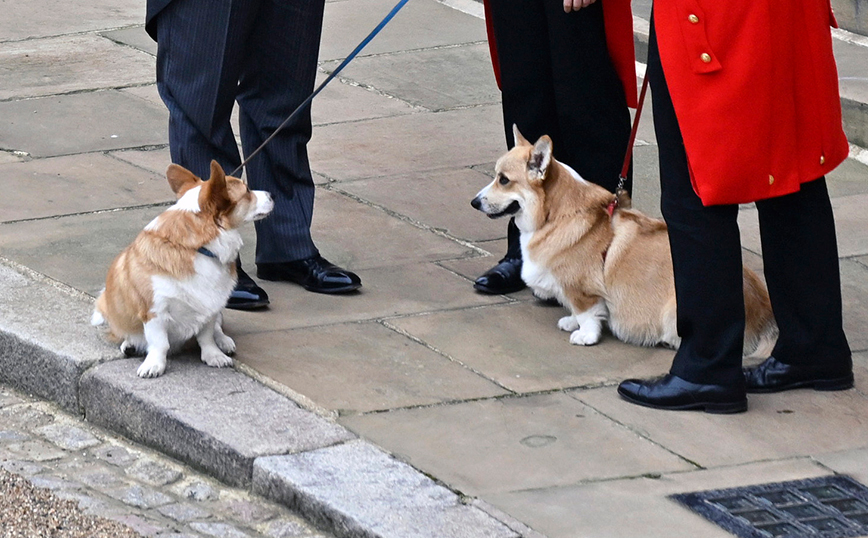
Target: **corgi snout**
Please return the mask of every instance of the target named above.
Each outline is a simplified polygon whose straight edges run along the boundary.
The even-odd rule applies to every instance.
[[[270,214],[274,207],[274,202],[271,194],[266,191],[252,191],[256,198],[256,202],[254,214],[252,216],[251,220],[255,221],[263,219]]]
[[[493,203],[486,195],[487,188],[482,190],[471,202],[472,207],[486,214],[488,217],[493,219],[509,215],[515,215],[521,208],[520,203],[516,200],[503,200],[502,203]]]

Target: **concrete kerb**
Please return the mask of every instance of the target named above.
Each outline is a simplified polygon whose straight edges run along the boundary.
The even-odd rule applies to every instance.
[[[277,502],[284,503],[339,536],[351,538],[451,538],[516,538],[525,535],[442,485],[343,428],[234,369],[210,369],[189,355],[171,359],[166,374],[152,381],[135,377],[139,359],[124,359],[117,348],[105,342],[89,323],[93,298],[0,257],[0,381],[56,403],[91,422],[163,452],[232,485],[249,488]]]
[[[90,311],[87,296],[6,259],[0,258],[0,380],[30,393],[57,403],[70,412],[80,413],[78,386],[81,375],[92,366],[117,358],[120,351],[105,343],[89,323]]]

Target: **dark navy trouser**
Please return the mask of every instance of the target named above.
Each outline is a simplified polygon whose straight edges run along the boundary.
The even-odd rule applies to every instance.
[[[157,66],[157,88],[170,113],[169,138],[172,161],[189,169],[202,178],[209,177],[209,162],[215,158],[229,174],[242,162],[229,120],[235,101],[239,106],[240,133],[243,151],[249,155],[313,92],[325,0],[173,0],[155,18],[158,45]],[[280,262],[306,258],[318,253],[310,235],[315,190],[306,147],[311,135],[310,108],[287,126],[247,165],[246,174],[251,189],[270,191],[275,201],[275,209],[269,217],[256,223],[257,237],[256,259],[258,263]]]

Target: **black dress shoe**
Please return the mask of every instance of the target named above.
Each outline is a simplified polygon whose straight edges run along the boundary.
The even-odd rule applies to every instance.
[[[747,408],[747,399],[744,387],[692,383],[674,375],[668,374],[660,378],[649,380],[628,379],[619,384],[618,393],[624,399],[632,403],[652,408],[668,410],[703,410],[708,413],[725,414],[745,412]]]
[[[347,293],[361,288],[361,280],[356,274],[331,263],[321,256],[317,255],[310,258],[290,262],[257,264],[257,274],[259,278],[271,281],[288,281],[298,283],[308,290],[313,292],[331,294]]]
[[[853,387],[854,381],[852,370],[833,374],[816,369],[782,363],[773,357],[770,357],[756,367],[743,369],[747,386],[747,392],[752,393],[771,393],[800,388],[812,388],[818,391],[831,391],[846,390]]]
[[[253,310],[263,308],[268,305],[270,301],[266,292],[254,282],[254,280],[239,267],[237,268],[238,280],[235,287],[226,304],[226,308],[240,310]]]
[[[522,262],[521,258],[503,258],[499,263],[477,278],[474,284],[475,289],[484,293],[491,294],[506,294],[516,292],[523,289],[527,286],[521,278],[521,274]]]

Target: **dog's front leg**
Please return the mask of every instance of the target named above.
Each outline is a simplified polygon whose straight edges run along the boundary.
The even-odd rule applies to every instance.
[[[587,308],[575,307],[571,303],[569,306],[573,314],[560,319],[558,323],[558,327],[563,330],[571,332],[570,339],[571,343],[577,345],[595,345],[600,341],[602,330],[602,322],[607,316],[607,309],[604,300],[599,298]]]
[[[170,346],[165,321],[158,316],[150,320],[144,324],[144,337],[147,344],[147,354],[145,359],[137,370],[137,376],[144,378],[150,378],[157,377],[164,373],[167,361],[167,355]]]
[[[206,322],[196,337],[201,350],[201,360],[206,364],[213,367],[226,367],[233,365],[233,360],[222,351],[215,340],[215,334],[218,326],[217,321],[221,316],[219,313],[210,320]],[[221,327],[220,334],[223,334]]]
[[[236,349],[236,345],[233,339],[225,334],[222,329],[223,316],[222,312],[217,314],[214,324],[214,339],[216,344],[221,351],[227,355],[231,355],[235,353]]]

